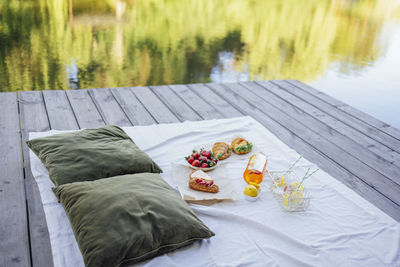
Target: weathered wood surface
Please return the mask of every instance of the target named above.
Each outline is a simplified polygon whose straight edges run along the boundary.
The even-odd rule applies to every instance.
[[[369,163],[367,158],[367,165],[376,164],[378,168],[383,168],[382,172],[391,171],[386,169],[388,163],[393,163],[399,166],[400,154],[389,147],[400,147],[400,142],[392,138],[388,140],[389,146],[383,145],[370,136],[376,136],[377,129],[373,135],[370,134],[375,131],[371,127],[363,127],[362,123],[353,119],[346,119],[341,116],[333,117],[334,112],[327,109],[326,104],[322,103],[315,99],[309,98],[302,98],[308,101],[299,101],[297,90],[281,80],[275,82],[258,82],[267,90],[260,90],[261,94],[265,98],[266,91],[269,92],[279,98],[280,102],[284,102],[300,110],[304,113],[305,117],[312,123],[310,125],[318,124],[326,128],[328,132],[343,135],[340,139],[343,139],[343,146],[360,150],[360,156],[365,157],[369,157]],[[329,110],[330,113],[325,113],[324,110]],[[363,134],[366,130],[369,134],[367,135]],[[389,176],[394,174],[389,172]],[[369,151],[374,152],[370,155]],[[348,124],[344,123],[346,120]]]
[[[125,112],[129,119],[133,125],[145,125],[152,124],[156,123],[155,119],[151,115],[146,108],[137,98],[132,92],[129,88],[113,88],[111,90],[114,96],[121,107]]]
[[[13,215],[0,218],[0,266],[52,266],[51,250],[46,223],[37,185],[32,176],[30,169],[28,148],[25,143],[29,132],[53,129],[66,130],[96,127],[106,124],[115,124],[120,126],[143,125],[184,121],[234,117],[248,115],[256,119],[285,143],[395,219],[400,221],[400,131],[299,81],[291,80],[282,81],[265,81],[225,84],[200,84],[121,88],[109,88],[84,90],[21,92],[17,93],[0,93],[0,131],[2,138],[0,142],[0,169],[5,170],[0,175],[0,212],[5,210]],[[12,235],[8,231],[18,233]],[[18,114],[21,122],[19,127]],[[7,116],[2,115],[7,111]]]
[[[199,99],[202,99],[215,108],[221,114],[225,117],[232,117],[243,116],[243,113],[240,112],[229,103],[224,100],[218,95],[214,92],[208,87],[203,84],[189,84],[191,85],[187,85],[192,91],[196,93]]]
[[[79,129],[78,124],[73,112],[67,96],[65,91],[53,90],[43,91],[44,100],[47,112],[47,115],[49,119],[51,129],[59,130],[72,129]]]
[[[286,82],[294,85],[298,88],[320,99],[330,105],[340,110],[354,118],[359,121],[361,121],[372,126],[380,131],[385,133],[399,140],[400,140],[400,130],[389,125],[355,108],[344,103],[339,100],[329,96],[322,92],[308,85],[296,80],[283,80]],[[332,111],[336,111],[334,108]]]
[[[149,88],[166,104],[166,105],[177,117],[180,121],[189,120],[200,120],[201,118],[195,111],[167,86],[153,86]]]
[[[68,90],[65,95],[67,95],[77,121],[79,128],[91,128],[98,127],[105,124],[96,106],[92,100],[87,90]]]
[[[139,100],[146,108],[153,117],[158,123],[166,123],[179,122],[179,120],[168,107],[169,106],[165,104],[147,87],[136,87],[131,89],[131,90]]]
[[[29,227],[31,251],[32,266],[53,266],[51,250],[48,230],[40,194],[39,193],[38,187],[31,172],[29,153],[29,149],[25,142],[28,140],[29,132],[38,132],[51,130],[45,106],[42,92],[27,92],[19,92],[19,104],[23,150],[24,157],[25,179],[25,185],[29,222]]]
[[[23,167],[22,162],[21,138],[20,131],[18,114],[17,93],[5,93],[0,95],[0,266],[30,266],[30,258],[28,225],[25,196]]]
[[[223,118],[222,114],[220,114],[216,108],[215,108],[202,98],[191,90],[190,89],[190,88],[185,85],[171,85],[170,88],[178,95],[190,106],[204,119],[214,119]]]
[[[90,89],[89,92],[98,110],[106,124],[113,124],[121,126],[128,126],[132,125],[122,109],[108,88],[102,88],[100,89]]]

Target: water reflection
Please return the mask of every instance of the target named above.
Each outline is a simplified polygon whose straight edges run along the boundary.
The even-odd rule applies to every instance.
[[[237,66],[235,56],[232,52],[227,51],[223,51],[218,53],[218,61],[217,65],[212,68],[211,71],[210,78],[211,82],[221,83],[232,82],[248,81],[250,76],[247,64],[243,66]]]
[[[78,85],[79,83],[79,78],[78,76],[79,70],[76,64],[76,60],[72,60],[74,61],[70,64],[66,66],[66,72],[69,83],[69,88],[74,89],[79,89]]]
[[[130,86],[180,83],[240,81],[251,79],[275,79],[292,78],[304,81],[312,81],[323,75],[334,63],[341,73],[359,72],[375,63],[386,52],[385,36],[381,34],[384,25],[400,18],[400,10],[396,1],[363,1],[281,0],[267,1],[222,0],[216,1],[140,0],[0,0],[0,91]]]

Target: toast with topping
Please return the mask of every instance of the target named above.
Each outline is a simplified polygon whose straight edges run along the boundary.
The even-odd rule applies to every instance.
[[[231,145],[232,147],[233,152],[237,154],[246,154],[250,152],[253,146],[252,143],[248,142],[246,139],[239,137],[233,140]]]
[[[217,193],[219,191],[219,187],[215,184],[211,177],[203,171],[201,170],[196,170],[190,174],[189,187],[190,188],[194,190],[205,192],[213,193]]]

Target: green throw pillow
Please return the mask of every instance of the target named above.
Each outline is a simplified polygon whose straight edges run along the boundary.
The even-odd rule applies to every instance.
[[[123,130],[116,126],[105,126],[94,129],[87,129],[70,133],[58,134],[52,136],[30,140],[26,143],[40,159],[48,170],[51,179],[55,185],[60,185],[80,181],[90,181],[118,175],[147,172],[158,173],[162,172],[161,168],[145,153],[141,151]]]
[[[126,175],[97,180],[92,182],[80,182],[62,185],[52,189],[63,206],[69,219],[86,266],[117,266],[136,263],[179,248],[199,240],[212,237],[214,233],[200,221],[190,208],[181,198],[158,174],[150,173],[139,173],[141,174]]]

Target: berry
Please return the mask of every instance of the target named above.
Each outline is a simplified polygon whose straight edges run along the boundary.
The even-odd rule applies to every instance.
[[[198,167],[200,165],[200,161],[196,159],[196,161],[195,159],[192,163],[192,166]]]
[[[201,154],[203,156],[209,158],[211,157],[211,152],[206,150],[203,150]]]
[[[201,156],[197,159],[202,162],[207,162],[207,157]]]
[[[200,157],[200,154],[196,151],[195,150],[191,156],[196,159]]]
[[[206,163],[202,163],[201,166],[201,168],[208,168],[208,164]]]
[[[192,164],[194,160],[194,158],[193,157],[189,157],[187,160],[189,164]]]

